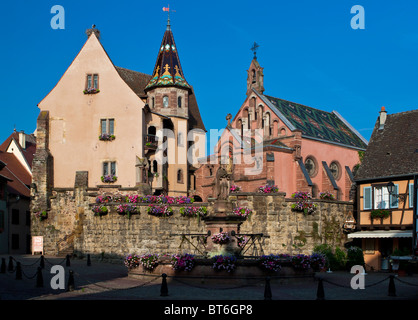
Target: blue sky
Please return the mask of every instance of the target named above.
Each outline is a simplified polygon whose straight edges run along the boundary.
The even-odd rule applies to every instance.
[[[186,79],[194,88],[202,117],[207,130],[225,128],[227,112],[235,115],[245,99],[247,71],[252,59],[251,46],[255,40],[260,46],[257,55],[259,62],[264,69],[265,94],[328,111],[336,110],[368,140],[381,107],[385,106],[389,114],[418,109],[418,18],[418,2],[414,0],[392,1],[347,0],[246,1],[193,1],[185,0],[159,1],[135,1],[25,0],[3,2],[0,16],[1,60],[0,99],[1,112],[0,123],[0,141],[4,141],[15,128],[31,134],[35,129],[39,110],[37,105],[58,81],[86,41],[85,31],[94,23],[101,32],[102,43],[115,65],[151,74],[166,25],[167,14],[161,10],[168,5],[175,11],[171,15],[172,28]],[[365,30],[352,30],[350,22],[354,14],[350,12],[353,5],[362,5],[365,11]],[[55,5],[61,5],[65,10],[65,30],[53,30],[49,23],[54,16],[50,9]]]

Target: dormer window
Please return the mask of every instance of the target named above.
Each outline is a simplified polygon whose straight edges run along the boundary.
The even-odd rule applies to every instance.
[[[163,99],[163,107],[166,108],[167,108],[169,104],[169,100],[168,96],[164,96]]]

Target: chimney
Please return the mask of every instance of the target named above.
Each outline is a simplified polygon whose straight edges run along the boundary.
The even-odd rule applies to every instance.
[[[26,136],[23,130],[20,132],[19,133],[19,143],[21,147],[21,148],[26,149]]]
[[[383,130],[384,128],[384,126],[386,121],[387,115],[387,111],[386,113],[385,108],[386,107],[382,106],[381,111],[378,113],[380,114],[379,119],[379,130]]]

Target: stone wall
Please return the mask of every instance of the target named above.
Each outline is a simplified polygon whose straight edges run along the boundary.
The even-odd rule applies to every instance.
[[[79,186],[72,190],[54,189],[50,200],[51,204],[47,219],[43,221],[34,220],[32,226],[32,235],[44,235],[45,254],[75,253],[79,256],[89,254],[93,257],[120,259],[131,253],[140,254],[150,253],[171,254],[178,252],[199,254],[205,250],[203,245],[198,243],[198,235],[207,235],[207,229],[204,221],[196,218],[182,217],[179,212],[181,205],[171,205],[175,213],[169,217],[157,217],[147,214],[147,204],[141,204],[140,213],[129,217],[118,214],[114,208],[115,204],[110,203],[106,204],[110,209],[109,214],[102,216],[94,216],[92,209],[97,195],[120,193],[121,189],[98,188],[90,189]],[[293,199],[286,199],[284,194],[266,195],[255,193],[241,193],[228,197],[236,206],[246,206],[253,210],[252,216],[241,224],[239,233],[253,235],[255,246],[249,247],[245,255],[275,254],[282,253],[295,254],[299,253],[310,254],[315,245],[325,243],[335,246],[343,246],[347,240],[342,228],[343,224],[352,212],[353,206],[351,202],[315,200],[318,207],[314,214],[308,215],[291,210]],[[213,210],[213,203],[193,203],[197,206],[206,205],[210,214]],[[121,190],[125,193],[135,193],[135,190]]]

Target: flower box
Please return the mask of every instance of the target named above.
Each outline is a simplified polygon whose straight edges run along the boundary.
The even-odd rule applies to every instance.
[[[390,216],[390,212],[389,210],[381,209],[375,209],[377,210],[372,210],[370,214],[371,219],[375,219],[382,218],[384,219],[389,217]]]
[[[115,135],[111,134],[104,133],[99,136],[99,140],[104,141],[111,141],[115,139]]]
[[[83,93],[86,94],[95,94],[100,92],[101,91],[95,88],[88,88],[84,90]]]
[[[232,193],[236,192],[240,192],[241,191],[241,187],[236,185],[232,185],[230,188],[230,192]]]
[[[46,220],[48,216],[46,211],[44,210],[45,211],[40,211],[35,213],[35,217],[37,218],[41,221],[45,220],[45,218]]]
[[[233,210],[233,214],[236,216],[247,218],[248,217],[252,214],[252,210],[248,208],[244,207],[238,207],[234,209]]]
[[[321,192],[320,195],[320,199],[327,200],[335,200],[335,198],[333,194],[327,191],[325,192]]]
[[[172,214],[174,213],[172,208],[167,206],[161,206],[149,205],[147,209],[148,214],[151,215],[158,217],[166,217],[174,215]]]
[[[101,177],[101,181],[105,183],[112,183],[116,181],[117,181],[117,176],[113,175],[105,175]]]
[[[139,209],[137,206],[129,204],[122,204],[118,205],[116,210],[119,214],[123,215],[127,215],[128,219],[129,218],[134,214],[138,214],[139,213]]]
[[[279,187],[275,186],[265,185],[266,186],[261,186],[258,188],[258,192],[263,193],[277,193],[279,189],[277,188]]]
[[[305,215],[310,214],[311,214],[316,210],[317,206],[317,205],[313,203],[312,198],[309,192],[296,192],[290,196],[298,201],[296,203],[291,205],[291,208],[296,211],[300,211],[304,213]]]
[[[211,238],[214,243],[219,244],[225,244],[229,242],[231,240],[227,232],[219,232],[221,233],[214,234]]]
[[[183,207],[179,209],[180,214],[184,217],[203,217],[207,215],[207,208],[203,206],[201,207],[197,207],[191,206],[193,207]]]
[[[94,207],[93,205],[92,211],[94,212],[94,216],[102,216],[108,214],[108,207],[103,205],[95,205]]]

